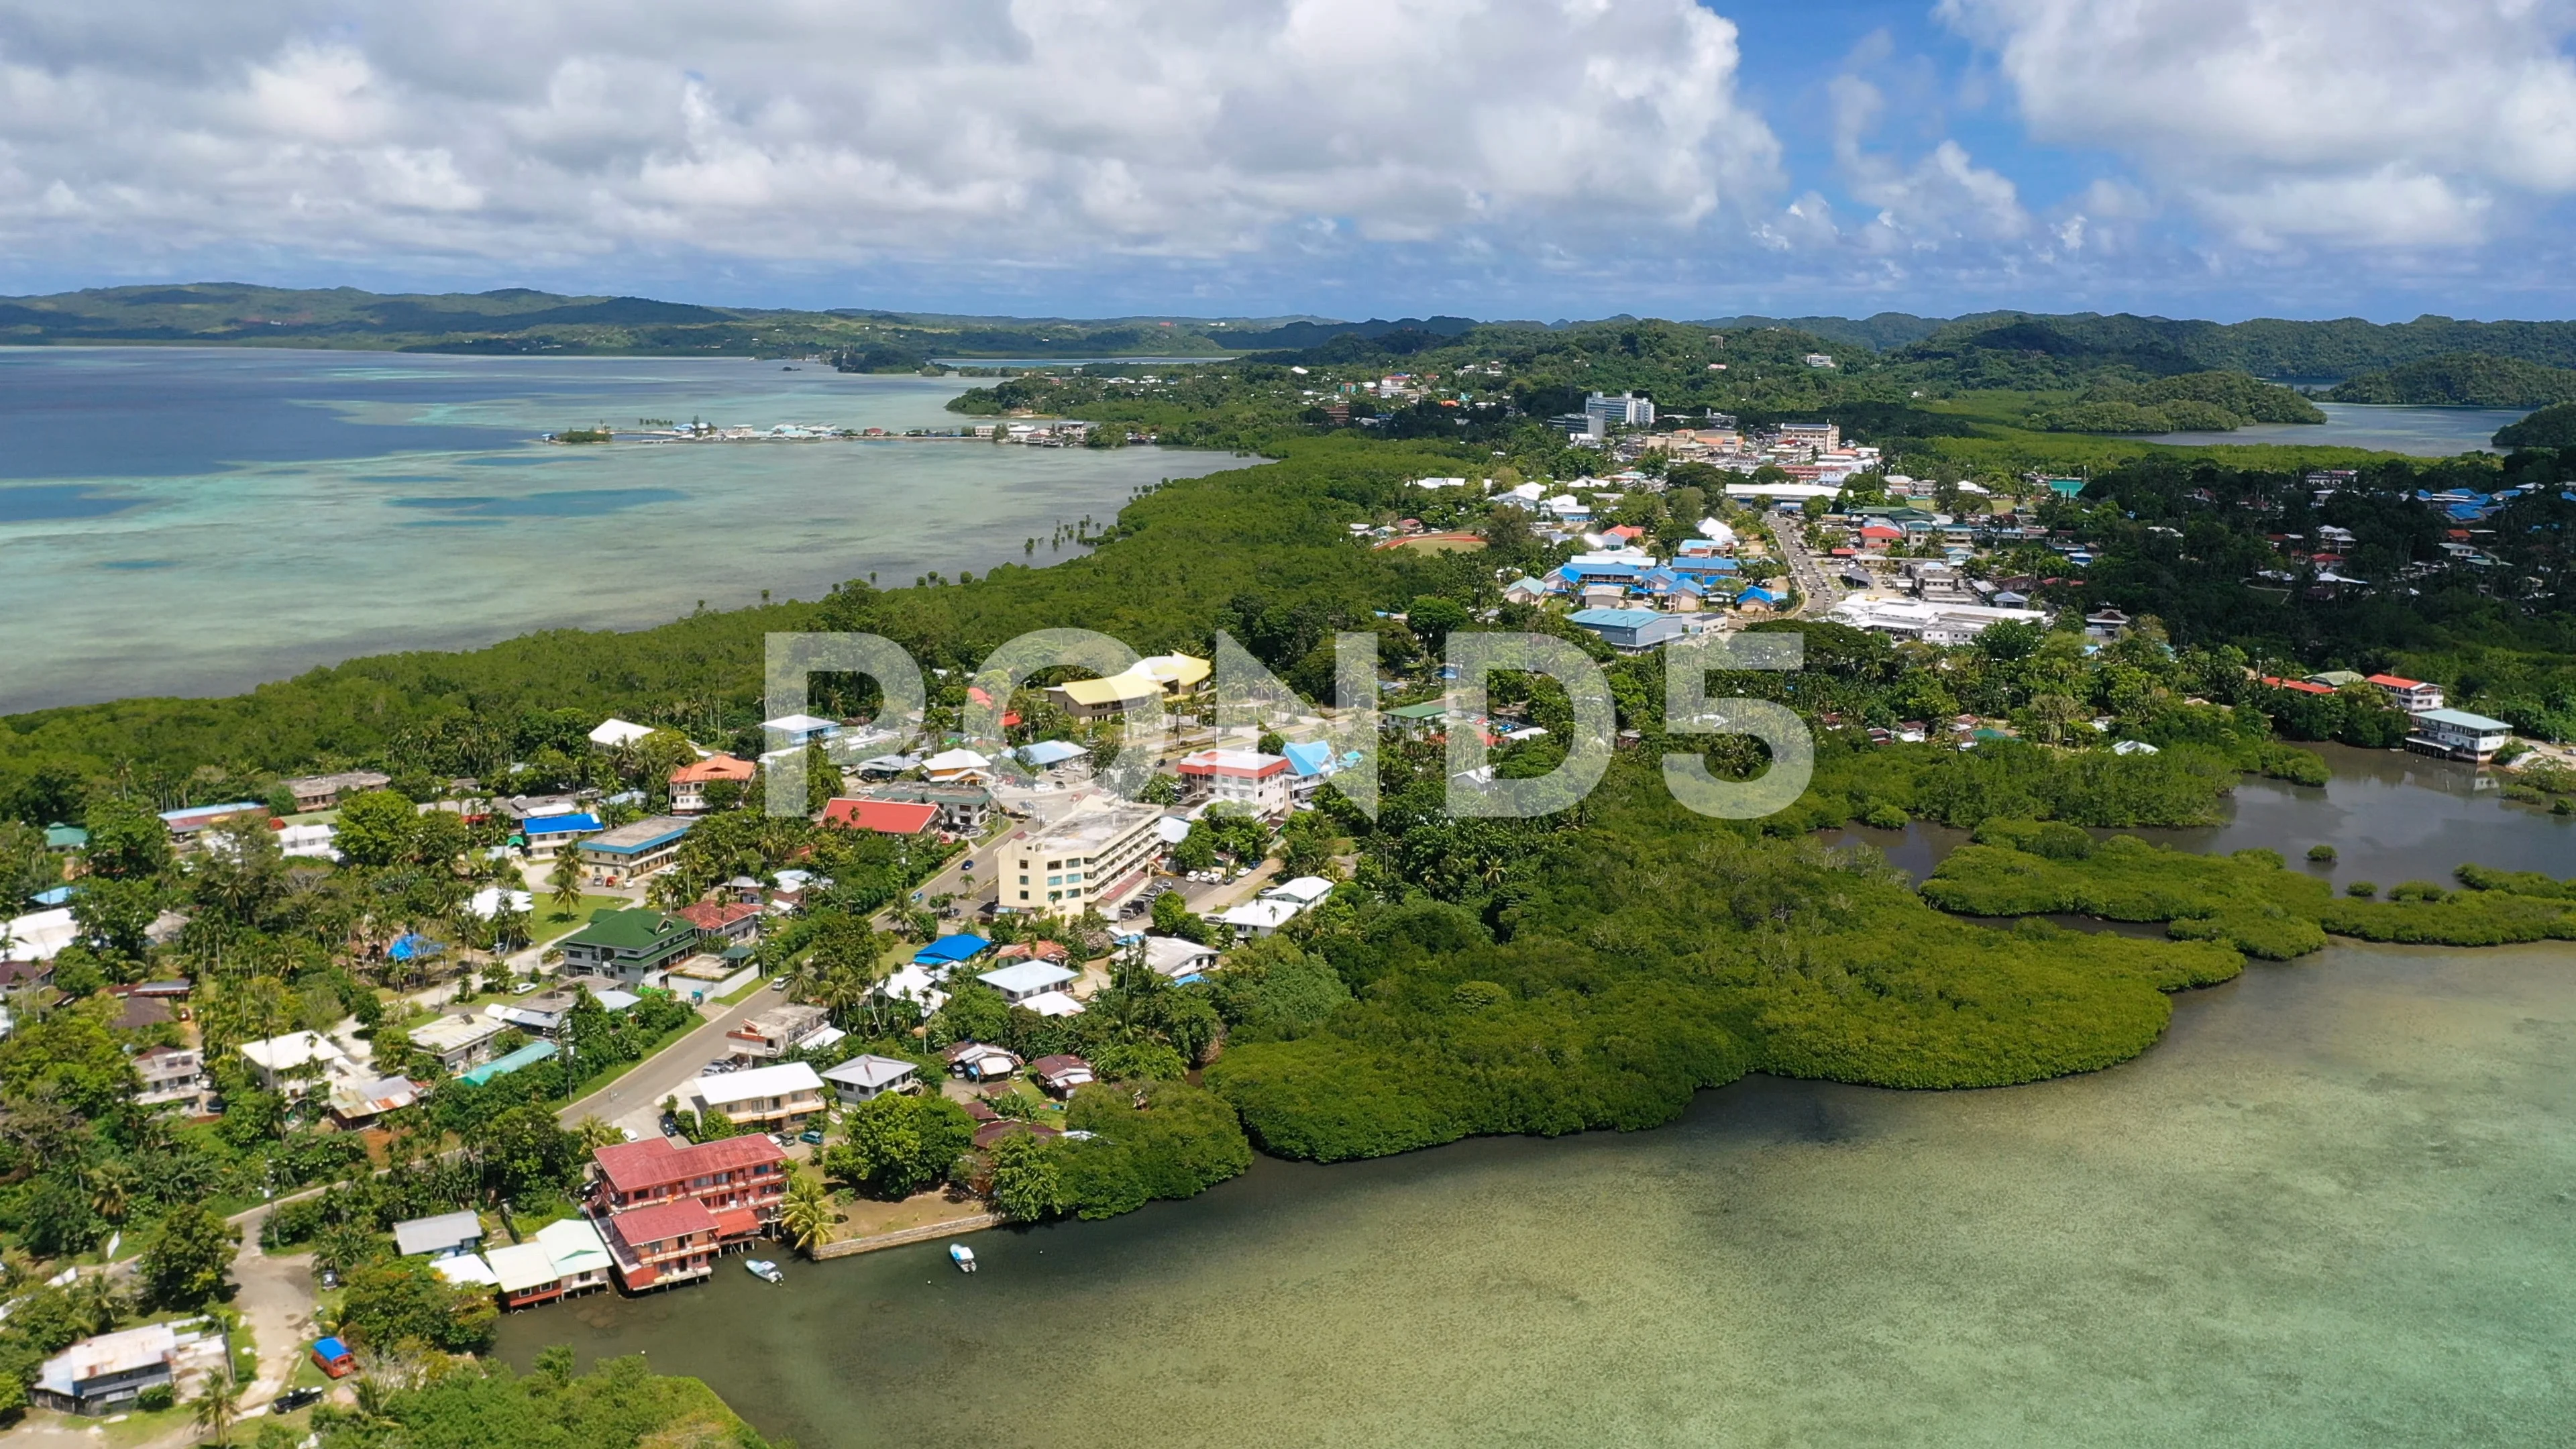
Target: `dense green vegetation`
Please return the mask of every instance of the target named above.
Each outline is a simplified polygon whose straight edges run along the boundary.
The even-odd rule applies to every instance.
[[[2325,414],[2292,391],[2239,373],[2201,372],[2163,377],[2143,382],[2099,381],[2072,403],[2036,415],[2034,425],[2049,431],[2128,433],[2231,430],[2252,423],[2325,423]]]
[[[2496,447],[2508,449],[2559,449],[2576,448],[2576,402],[2564,402],[2541,408],[2523,418],[2500,429],[2492,439]]]
[[[2509,357],[2456,352],[2350,378],[2325,394],[2330,400],[2355,403],[2530,408],[2576,401],[2576,369],[2538,365]]]
[[[588,1375],[575,1375],[569,1346],[542,1352],[534,1371],[522,1377],[502,1368],[423,1361],[401,1365],[398,1373],[369,1375],[377,1389],[355,1412],[328,1407],[314,1411],[313,1423],[325,1449],[645,1449],[649,1446],[762,1449],[764,1442],[699,1379],[654,1375],[640,1356],[602,1361]]]

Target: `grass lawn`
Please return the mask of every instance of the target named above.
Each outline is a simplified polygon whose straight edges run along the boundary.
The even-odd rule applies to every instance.
[[[980,1198],[945,1186],[889,1203],[835,1194],[832,1207],[846,1219],[833,1229],[832,1242],[873,1236],[980,1215],[990,1210]]]
[[[549,943],[580,928],[601,911],[631,908],[636,903],[621,896],[584,894],[571,912],[564,911],[545,895],[539,893],[535,899],[530,928],[531,935],[541,943]]]

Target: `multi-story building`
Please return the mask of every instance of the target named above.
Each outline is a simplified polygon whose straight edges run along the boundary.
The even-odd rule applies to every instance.
[[[747,1209],[764,1220],[773,1215],[787,1188],[787,1154],[766,1136],[744,1135],[690,1145],[676,1145],[668,1138],[656,1136],[629,1143],[613,1144],[594,1149],[595,1173],[591,1188],[592,1211],[611,1215],[684,1197],[700,1199],[713,1210]]]
[[[567,969],[593,972],[629,983],[644,982],[673,963],[700,949],[698,928],[689,921],[645,908],[599,912],[587,925],[560,943]]]
[[[694,821],[675,816],[654,816],[584,839],[578,849],[585,872],[593,885],[632,885],[661,871],[675,859],[681,844]]]
[[[373,771],[351,771],[341,773],[289,779],[282,782],[282,787],[292,795],[298,812],[311,812],[332,809],[346,795],[383,788],[391,783],[390,775]]]
[[[721,1252],[719,1218],[696,1198],[686,1197],[617,1214],[599,1224],[619,1286],[630,1294],[710,1277],[714,1261]]]
[[[1038,830],[1009,841],[1002,850],[998,901],[1004,910],[1076,916],[1089,907],[1106,908],[1144,882],[1162,846],[1157,828],[1164,815],[1159,807],[1116,802],[1094,804]]]
[[[201,1110],[210,1085],[204,1073],[202,1054],[197,1050],[164,1046],[152,1048],[137,1055],[133,1061],[143,1088],[135,1100],[145,1108],[177,1104],[190,1116]]]
[[[2415,752],[2457,759],[2488,761],[2512,739],[2511,726],[2506,722],[2464,711],[2444,708],[2417,712],[2411,716],[2414,728],[2405,741],[2406,748]]]
[[[795,1062],[728,1072],[695,1078],[680,1091],[681,1099],[702,1113],[719,1113],[737,1127],[784,1133],[798,1131],[825,1109],[823,1081],[809,1064]],[[744,1043],[732,1043],[738,1050]]]
[[[1283,757],[1254,751],[1221,748],[1197,752],[1181,759],[1174,768],[1186,791],[1194,798],[1238,805],[1260,816],[1275,818],[1284,815],[1289,807],[1290,762]]]
[[[736,1028],[726,1034],[726,1045],[736,1059],[756,1063],[772,1060],[796,1050],[831,1028],[825,1008],[808,1004],[782,1004],[745,1018]]]
[[[1655,419],[1655,409],[1651,400],[1623,392],[1615,397],[1595,392],[1586,397],[1584,412],[1592,435],[1599,436],[1616,427],[1650,427]]]
[[[669,777],[672,810],[677,814],[690,815],[703,813],[712,807],[708,794],[709,787],[719,783],[729,783],[747,787],[757,775],[757,766],[751,762],[720,753],[674,770]]]
[[[2385,693],[2393,707],[2411,714],[2446,708],[2445,695],[2440,685],[2387,674],[2378,674],[2367,677],[2366,682]]]

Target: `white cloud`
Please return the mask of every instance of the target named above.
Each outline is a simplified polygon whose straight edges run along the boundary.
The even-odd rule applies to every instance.
[[[1827,89],[1834,113],[1836,158],[1853,198],[1878,210],[1878,217],[1863,233],[1864,243],[1880,250],[1932,248],[1957,239],[2005,243],[2023,237],[2032,226],[2013,182],[1995,170],[1976,165],[1965,149],[1946,137],[1910,167],[1865,145],[1886,110],[1886,99],[1876,85],[1847,72],[1831,79]]]
[[[1217,257],[1347,240],[1496,242],[1525,254],[1658,228],[1688,233],[1728,210],[1745,217],[1778,188],[1776,140],[1737,99],[1734,25],[1685,0],[999,0],[616,4],[601,0],[462,0],[417,8],[280,0],[174,7],[161,0],[103,0],[0,15],[0,245],[14,255],[267,250],[307,258],[408,256],[505,265],[566,264],[631,248],[824,266],[881,258],[1053,266],[1102,255]]]
[[[2266,248],[2300,240],[2416,248],[2470,244],[2489,236],[2501,192],[2555,195],[2576,191],[2576,67],[2564,52],[2576,15],[2564,0],[1942,0],[1943,17],[1993,49],[2033,136],[2042,141],[2102,148],[2127,157],[2161,188],[2186,200],[2245,244]]]

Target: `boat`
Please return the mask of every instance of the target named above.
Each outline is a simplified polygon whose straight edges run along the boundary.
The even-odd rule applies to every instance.
[[[961,1272],[972,1273],[977,1269],[976,1259],[971,1249],[961,1244],[951,1244],[947,1250],[952,1261]]]
[[[746,1270],[772,1284],[783,1283],[783,1274],[774,1261],[753,1259],[745,1262]]]

